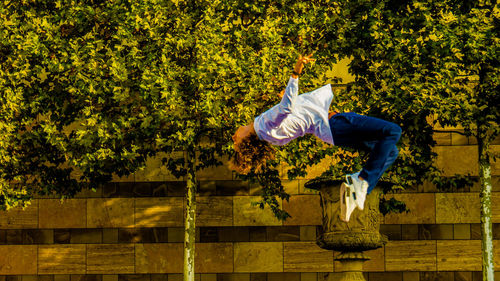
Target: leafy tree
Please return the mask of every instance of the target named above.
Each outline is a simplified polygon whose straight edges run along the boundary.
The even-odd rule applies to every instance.
[[[185,280],[194,280],[194,249],[196,172],[204,168],[221,164],[220,157],[231,152],[231,136],[237,126],[252,119],[263,109],[279,100],[277,93],[284,87],[295,58],[307,44],[301,39],[309,33],[318,33],[324,22],[315,18],[316,13],[327,7],[325,3],[310,6],[304,3],[256,1],[165,1],[161,0],[123,1],[80,0],[76,1],[23,0],[19,1],[1,1],[0,6],[0,161],[0,206],[7,209],[28,204],[35,194],[57,194],[64,198],[73,196],[83,188],[96,188],[112,179],[113,175],[123,176],[134,172],[143,166],[147,158],[163,154],[165,166],[176,176],[187,178],[187,210],[185,244]],[[263,191],[267,201],[279,215],[275,194],[287,198],[279,181]],[[306,87],[312,84],[310,79],[325,71],[333,61],[322,58],[304,79]],[[267,170],[268,178],[277,179],[276,169]],[[316,23],[304,25],[314,19]]]
[[[352,58],[351,69],[357,80],[345,90],[337,90],[334,108],[340,110],[355,110],[399,123],[404,131],[398,161],[385,177],[400,188],[421,183],[426,178],[438,178],[440,172],[430,164],[435,156],[431,151],[433,127],[425,119],[431,114],[448,112],[439,99],[450,88],[448,103],[452,103],[455,89],[445,82],[456,80],[441,67],[447,60],[440,59],[451,47],[434,40],[433,19],[417,17],[415,5],[430,7],[426,13],[439,13],[440,4],[411,3],[391,1],[287,1],[200,0],[174,1],[159,0],[121,1],[86,0],[76,1],[23,0],[0,2],[0,206],[7,208],[26,205],[35,194],[58,194],[64,197],[71,197],[83,188],[95,188],[112,179],[112,175],[128,175],[143,166],[147,158],[165,154],[164,164],[174,175],[187,177],[187,198],[185,280],[194,280],[194,248],[196,171],[221,164],[221,157],[232,153],[231,136],[237,126],[244,124],[279,101],[278,93],[283,89],[298,54],[314,52],[316,60],[301,78],[301,92],[311,90],[332,80],[326,74],[337,60],[346,57]],[[277,149],[277,157],[264,172],[251,174],[242,178],[259,182],[263,187],[261,207],[268,204],[281,219],[288,215],[279,208],[278,198],[288,199],[281,184],[277,165],[286,164],[289,178],[305,175],[310,166],[330,158],[332,166],[325,174],[341,179],[342,175],[360,168],[362,162],[356,153],[325,145],[313,137],[309,136]],[[484,94],[497,83],[491,76],[485,75]],[[454,10],[472,11],[472,4],[464,8],[451,2],[443,2]],[[410,25],[430,23],[422,32],[422,43],[417,28]],[[412,23],[411,16],[419,19]]]
[[[334,26],[339,32],[337,43],[339,47],[338,54],[352,58],[350,70],[357,80],[348,88],[348,92],[357,96],[354,105],[373,115],[390,116],[401,123],[406,136],[403,140],[401,160],[411,160],[412,165],[396,165],[395,171],[399,177],[403,174],[417,176],[430,166],[428,160],[435,158],[430,149],[434,145],[432,134],[435,125],[463,127],[466,135],[477,138],[478,145],[481,186],[481,216],[483,244],[483,280],[493,280],[493,252],[491,222],[491,187],[490,160],[495,158],[488,149],[490,143],[499,133],[499,45],[498,37],[500,8],[496,1],[361,1],[336,1],[332,5],[339,7],[339,13]],[[439,170],[427,174],[440,186],[451,182],[439,178]],[[434,122],[426,122],[431,115]]]

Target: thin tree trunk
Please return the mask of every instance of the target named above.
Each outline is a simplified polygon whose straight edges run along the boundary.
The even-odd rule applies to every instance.
[[[196,193],[195,156],[194,149],[188,149],[186,158],[187,176],[186,199],[185,233],[184,244],[184,281],[195,281],[195,266],[194,262],[195,254],[195,239],[196,235],[195,230],[196,197]]]
[[[478,128],[478,135],[479,173],[481,185],[480,200],[481,198],[481,223],[482,245],[482,263],[483,281],[494,281],[494,270],[493,247],[492,227],[491,216],[491,192],[492,188],[491,181],[491,164],[487,153],[489,146],[489,139],[487,135],[487,127],[479,125]]]

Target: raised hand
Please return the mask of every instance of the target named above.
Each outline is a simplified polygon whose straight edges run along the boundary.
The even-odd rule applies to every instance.
[[[313,62],[316,60],[312,58],[312,54],[310,54],[306,56],[299,55],[299,57],[295,65],[294,70],[292,76],[294,78],[298,78],[298,77],[302,72],[304,65],[308,63]]]

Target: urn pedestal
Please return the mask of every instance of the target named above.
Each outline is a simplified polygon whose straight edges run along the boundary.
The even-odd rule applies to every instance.
[[[379,202],[381,194],[381,189],[377,187],[367,196],[363,212],[356,208],[350,218],[349,222],[340,221],[340,186],[343,181],[336,181],[325,179],[317,179],[306,184],[306,187],[318,190],[320,193],[323,216],[322,232],[317,239],[317,243],[321,248],[340,252],[335,259],[340,262],[341,267],[338,271],[343,273],[335,277],[335,281],[340,280],[345,281],[352,280],[361,281],[365,279],[362,273],[363,262],[370,259],[363,251],[375,249],[382,247],[387,241],[387,237],[379,233],[381,220],[382,216],[379,210]]]

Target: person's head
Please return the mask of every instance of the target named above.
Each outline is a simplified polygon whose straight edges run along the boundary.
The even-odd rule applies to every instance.
[[[259,139],[255,131],[252,122],[248,125],[239,127],[235,134],[232,137],[234,144],[234,149],[235,153],[230,162],[230,168],[241,174],[246,174],[250,172],[253,167],[257,172],[264,166],[267,160],[274,158],[274,150],[271,145],[267,142]]]

